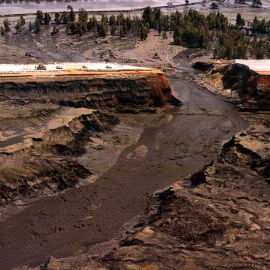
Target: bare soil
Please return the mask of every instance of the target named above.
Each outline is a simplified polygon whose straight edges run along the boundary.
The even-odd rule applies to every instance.
[[[222,142],[247,126],[235,107],[219,96],[213,94],[191,82],[195,75],[189,65],[190,60],[187,55],[198,52],[194,51],[184,52],[184,48],[171,45],[172,37],[170,33],[166,41],[152,31],[147,42],[139,42],[134,39],[121,39],[117,37],[96,40],[91,34],[80,37],[65,35],[63,26],[58,36],[50,37],[51,27],[45,27],[40,35],[10,35],[0,46],[9,46],[11,55],[16,50],[20,61],[27,63],[31,60],[44,62],[57,61],[65,61],[106,60],[153,67],[160,67],[173,77],[169,78],[173,91],[184,103],[181,107],[166,110],[160,113],[117,114],[122,124],[111,131],[94,137],[86,145],[86,153],[76,160],[96,173],[98,177],[84,182],[80,185],[60,194],[46,198],[17,211],[0,223],[0,254],[1,260],[0,269],[28,269],[44,263],[52,256],[58,258],[65,257],[80,251],[93,248],[98,244],[106,246],[107,241],[118,238],[125,229],[125,225],[149,208],[149,196],[156,191],[164,188],[199,170],[214,159],[219,153]],[[14,62],[16,57],[10,59],[9,54],[1,56],[1,62]],[[156,52],[160,57],[156,59],[152,58]],[[26,52],[32,56],[24,56]],[[109,247],[115,247],[116,242]],[[186,206],[180,203],[181,208]]]

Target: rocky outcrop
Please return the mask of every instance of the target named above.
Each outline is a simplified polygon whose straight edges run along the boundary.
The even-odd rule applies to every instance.
[[[240,109],[245,111],[258,110],[270,110],[270,73],[264,72],[257,72],[251,69],[246,65],[239,63],[232,63],[232,61],[216,61],[211,68],[207,68],[209,63],[202,64],[201,62],[197,62],[192,66],[201,69],[205,68],[207,71],[206,75],[201,75],[204,81],[196,80],[202,85],[211,91],[228,97],[237,104]]]
[[[119,123],[119,119],[115,116],[103,114],[97,111],[87,115],[84,114],[71,120],[67,126],[63,126],[53,129],[48,130],[43,136],[41,140],[37,140],[35,143],[35,148],[42,150],[49,150],[57,153],[66,154],[78,154],[83,152],[85,142],[88,138],[94,132],[99,132],[104,131],[110,129],[115,125]]]
[[[26,77],[15,77],[11,80],[7,77],[0,80],[1,97],[23,102],[35,101],[44,102],[50,102],[75,107],[100,108],[111,108],[133,106],[150,106],[159,107],[167,105],[165,104],[179,105],[180,101],[172,95],[171,89],[169,84],[163,73],[157,72],[150,72],[141,74],[135,71],[132,73],[107,74],[101,75],[59,76],[44,78]]]
[[[32,150],[31,152],[17,154],[13,156],[2,157],[2,161],[0,169],[1,178],[0,183],[0,205],[3,206],[16,200],[20,199],[24,200],[25,199],[47,196],[74,186],[80,178],[85,178],[91,176],[92,173],[70,158],[58,156],[51,154],[43,154],[41,157],[40,153]]]
[[[270,155],[268,150],[270,146],[269,135],[270,130],[260,126],[255,126],[238,134],[224,144],[221,154],[212,162],[199,172],[162,191],[158,192],[150,199],[146,219],[143,218],[130,229],[126,236],[121,240],[105,255],[82,254],[72,257],[60,259],[51,258],[42,269],[81,269],[139,269],[154,269],[158,270],[169,269],[226,269],[230,270],[243,269],[255,269],[264,270],[270,267],[269,239],[270,217],[269,219],[270,207],[269,202],[270,190],[269,181]],[[102,247],[107,248],[104,243]]]
[[[269,110],[270,100],[270,76],[266,75],[260,74],[252,70],[246,65],[236,63],[229,66],[225,71],[222,78],[223,85],[224,89],[231,89],[232,91],[236,91],[242,102],[242,109]]]
[[[193,68],[198,69],[204,71],[206,71],[212,68],[213,68],[214,64],[214,62],[212,61],[197,61],[193,63],[192,66]]]
[[[150,69],[146,71],[92,72],[78,72],[74,74],[48,73],[41,73],[1,74],[0,78],[1,100],[2,104],[17,104],[31,106],[31,104],[55,104],[73,107],[102,108],[112,108],[124,111],[130,109],[143,110],[147,111],[170,104],[179,105],[180,101],[172,95],[170,86],[162,72]],[[93,174],[76,162],[74,158],[84,152],[84,146],[89,137],[95,133],[109,129],[120,121],[117,117],[94,112],[90,114],[84,114],[56,128],[50,129],[36,139],[27,138],[27,143],[20,148],[8,151],[3,150],[0,169],[0,201],[3,205],[21,198],[46,196],[73,186],[79,182],[80,178],[88,178]],[[31,119],[30,129],[34,127],[35,119]]]
[[[71,187],[78,183],[80,179],[85,179],[93,174],[77,162],[73,157],[83,151],[85,143],[90,136],[97,132],[104,131],[109,129],[119,122],[118,118],[114,116],[93,112],[92,114],[86,115],[82,115],[70,121],[67,126],[60,127],[47,131],[41,139],[35,140],[32,147],[10,154],[1,154],[0,179],[0,204],[4,205],[19,199],[24,199],[50,195]]]
[[[269,137],[269,130],[262,133],[260,127],[253,127],[246,132],[239,134],[225,144],[221,155],[198,174],[175,185],[171,188],[155,195],[150,205],[147,222],[145,226],[122,241],[117,249],[98,260],[108,269],[180,269],[206,269],[268,269],[270,265],[270,254],[268,250],[268,232],[270,224],[269,214],[270,208],[268,201],[270,193],[269,179],[270,157],[268,150],[270,146]]]

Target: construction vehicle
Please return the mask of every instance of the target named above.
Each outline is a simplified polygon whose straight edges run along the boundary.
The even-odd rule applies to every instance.
[[[34,68],[37,70],[46,70],[46,66],[44,64],[40,63],[39,65]]]

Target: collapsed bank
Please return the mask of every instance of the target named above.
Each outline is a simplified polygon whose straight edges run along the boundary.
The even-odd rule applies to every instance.
[[[0,205],[16,201],[20,198],[46,196],[73,186],[81,179],[89,177],[92,173],[71,158],[84,152],[84,146],[88,139],[97,132],[108,130],[119,122],[118,117],[109,114],[116,111],[147,110],[155,111],[156,107],[165,107],[169,105],[178,105],[182,102],[173,96],[170,85],[162,71],[148,68],[114,64],[100,63],[58,63],[45,65],[0,65],[1,113],[0,126],[0,160],[2,160],[0,168]]]

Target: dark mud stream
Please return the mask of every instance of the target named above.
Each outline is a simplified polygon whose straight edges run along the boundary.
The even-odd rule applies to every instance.
[[[29,207],[6,220],[0,224],[0,270],[7,270],[20,264],[35,266],[45,262],[50,256],[59,257],[67,256],[86,246],[106,241],[115,235],[121,226],[143,211],[147,206],[148,199],[147,194],[163,188],[198,170],[213,159],[220,150],[221,142],[245,127],[245,122],[241,120],[234,106],[228,103],[222,98],[204,90],[186,80],[169,79],[175,94],[183,101],[185,105],[168,111],[171,116],[166,124],[153,123],[152,127],[145,129],[136,145],[126,149],[120,156],[116,164],[101,178],[94,183],[84,187],[69,190],[63,195],[48,198]]]

